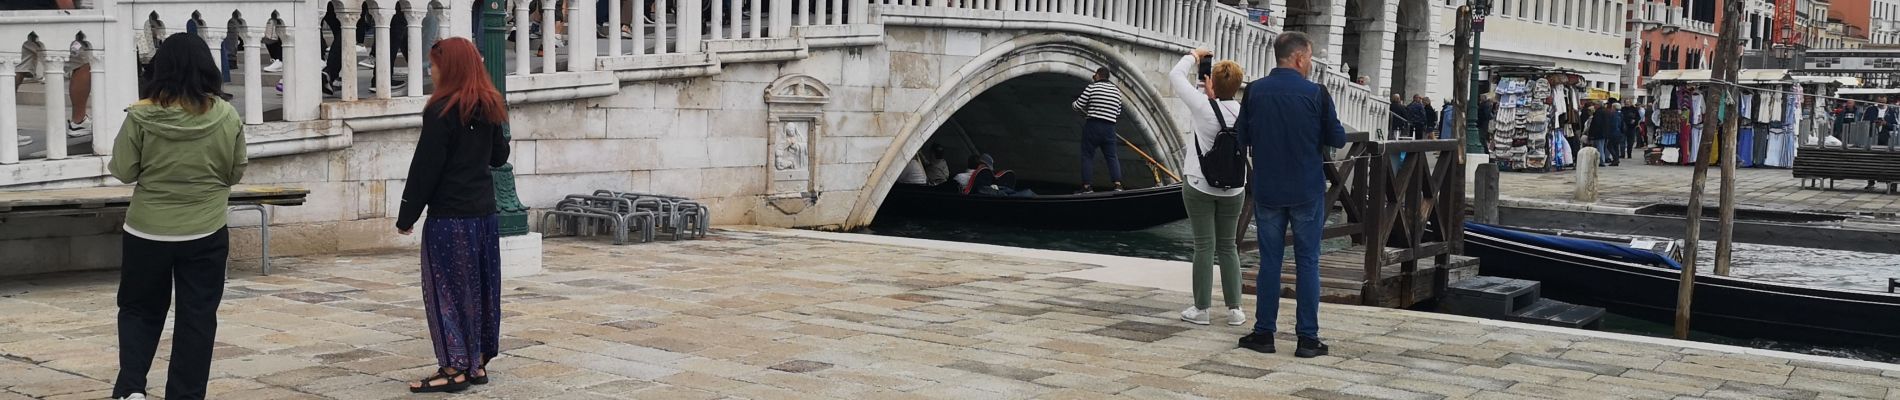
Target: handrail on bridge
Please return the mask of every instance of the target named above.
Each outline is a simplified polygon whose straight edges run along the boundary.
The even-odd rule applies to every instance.
[[[474,35],[477,0],[393,1],[323,0],[249,0],[198,2],[174,0],[94,0],[81,10],[0,12],[0,38],[23,39],[34,33],[48,50],[39,67],[50,81],[61,82],[69,45],[78,43],[91,61],[89,115],[94,117],[91,154],[107,156],[122,116],[116,108],[135,100],[139,66],[165,34],[188,32],[203,36],[229,74],[226,88],[246,123],[271,134],[282,145],[263,154],[288,154],[348,147],[347,129],[398,128],[422,107],[429,93],[424,42],[441,37]],[[1252,21],[1243,11],[1209,0],[623,0],[602,2],[606,9],[597,11],[593,1],[541,2],[539,11],[530,9],[528,1],[514,0],[508,9],[513,39],[508,65],[510,102],[543,101],[614,94],[620,81],[693,77],[718,73],[718,62],[784,61],[806,57],[808,46],[870,45],[882,41],[881,14],[921,9],[958,19],[1026,18],[1108,26],[1162,46],[1207,47],[1246,66],[1253,77],[1263,76],[1273,63],[1270,44],[1276,28]],[[71,117],[63,108],[74,97],[61,92],[65,85],[27,85],[22,92],[0,84],[0,169],[18,165],[23,158],[65,159],[62,129],[41,129],[43,154],[22,153],[16,143],[35,139],[22,136],[21,116],[37,106],[46,126],[58,127]],[[1320,72],[1311,77],[1335,95],[1343,122],[1359,130],[1382,124],[1386,102],[1321,60]],[[372,37],[357,50],[345,43],[326,55],[323,37],[359,38],[359,28]],[[0,45],[0,79],[12,74],[22,55]],[[605,26],[582,22],[567,24],[563,33],[551,28],[565,21],[606,21]],[[71,172],[79,169],[49,166],[38,170]]]

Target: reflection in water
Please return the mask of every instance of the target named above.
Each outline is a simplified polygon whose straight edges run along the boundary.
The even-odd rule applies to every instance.
[[[1188,261],[1192,254],[1192,234],[1187,220],[1138,231],[1061,231],[1020,228],[956,221],[916,219],[882,216],[859,233],[938,240],[1179,261]],[[1736,243],[1732,276],[1841,289],[1884,291],[1887,277],[1900,277],[1900,255],[1880,254]],[[1900,362],[1900,356],[1869,349],[1843,349],[1755,339],[1739,339],[1696,333],[1691,339],[1705,342],[1885,362]],[[1667,338],[1673,330],[1669,325],[1611,315],[1605,318],[1604,329],[1608,331]],[[1701,247],[1699,265],[1712,266],[1714,240],[1706,240]],[[1243,264],[1253,265],[1258,262],[1257,252],[1242,252]],[[1326,242],[1327,250],[1342,248],[1347,244],[1341,239]],[[1342,217],[1336,212],[1329,217],[1336,222]]]

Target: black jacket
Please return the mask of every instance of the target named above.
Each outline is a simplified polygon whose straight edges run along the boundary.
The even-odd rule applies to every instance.
[[[479,217],[497,213],[493,184],[489,169],[506,164],[511,149],[500,125],[485,122],[461,123],[453,112],[445,118],[439,106],[431,105],[423,111],[424,122],[403,193],[399,216],[395,226],[402,230],[411,230],[426,207],[432,217]]]

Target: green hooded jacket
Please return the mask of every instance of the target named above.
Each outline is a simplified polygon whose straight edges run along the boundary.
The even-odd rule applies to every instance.
[[[181,236],[211,233],[225,226],[230,188],[241,180],[248,160],[247,150],[240,119],[231,105],[220,99],[214,99],[211,107],[201,114],[192,114],[183,108],[161,106],[143,100],[127,108],[127,117],[117,137],[108,170],[121,182],[137,184],[125,224],[140,232],[156,235]]]

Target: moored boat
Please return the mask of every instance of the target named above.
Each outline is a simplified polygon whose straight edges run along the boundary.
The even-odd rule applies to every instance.
[[[1120,191],[1100,191],[1092,193],[1014,197],[964,194],[935,187],[896,184],[881,207],[883,213],[921,218],[967,220],[1025,227],[1082,230],[1139,230],[1185,219],[1186,215],[1180,192],[1182,186],[1178,184]]]
[[[1480,275],[1542,281],[1544,297],[1607,308],[1613,313],[1664,324],[1673,324],[1680,272],[1669,257],[1608,242],[1540,234],[1518,229],[1467,223],[1465,255],[1481,258]],[[1698,331],[1740,339],[1788,340],[1816,344],[1868,347],[1900,352],[1900,317],[1900,294],[1823,288],[1698,273],[1695,282],[1691,326]]]

